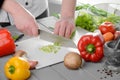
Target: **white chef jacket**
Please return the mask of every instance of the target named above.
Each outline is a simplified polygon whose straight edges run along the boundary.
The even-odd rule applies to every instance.
[[[48,9],[48,0],[15,0],[21,4],[29,11],[36,17],[43,13],[44,11]],[[8,16],[8,12],[7,14],[6,12],[2,10],[0,13],[0,22],[9,22],[10,20],[11,24],[14,24],[13,20],[10,14]],[[16,12],[16,14],[17,14],[17,13]]]

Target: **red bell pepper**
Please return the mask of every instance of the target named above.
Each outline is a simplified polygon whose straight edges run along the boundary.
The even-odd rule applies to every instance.
[[[99,36],[97,35],[93,36],[95,35],[83,35],[78,42],[77,46],[81,56],[85,61],[97,62],[101,60],[102,59],[104,55],[103,54],[103,43]]]
[[[13,39],[10,32],[6,29],[5,28],[1,28],[3,29],[0,29],[0,57],[3,56],[11,54],[15,51],[15,47],[16,47]]]

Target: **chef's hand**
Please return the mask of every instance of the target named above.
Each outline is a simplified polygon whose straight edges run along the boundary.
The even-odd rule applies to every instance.
[[[16,28],[25,34],[32,36],[37,36],[38,34],[38,25],[36,21],[35,20],[35,19],[32,14],[21,5],[15,0],[4,0],[4,5],[3,3],[2,9],[3,9],[9,13],[9,15],[10,13],[13,18]]]
[[[38,25],[34,17],[31,15],[27,13],[24,14],[19,16],[20,15],[17,15],[13,17],[14,21],[15,24],[17,29],[23,33],[27,35],[33,36],[37,36],[38,34]]]
[[[65,38],[70,38],[71,35],[75,29],[74,19],[72,18],[63,18],[59,20],[58,20],[55,25],[54,34],[56,34],[60,36],[67,37]]]

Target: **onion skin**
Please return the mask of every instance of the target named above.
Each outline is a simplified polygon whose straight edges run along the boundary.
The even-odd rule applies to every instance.
[[[13,56],[22,57],[26,59],[27,59],[27,60],[30,65],[30,70],[35,69],[35,68],[38,63],[38,61],[33,60],[29,60],[27,57],[27,52],[26,52],[22,50],[18,50],[18,52],[17,50]]]
[[[38,61],[30,60],[29,60],[28,61],[30,65],[30,70],[36,69],[35,68],[35,67],[38,63]]]
[[[27,53],[26,52],[22,50],[18,50],[18,52],[17,50],[13,56],[16,56],[21,57],[25,55],[27,55]]]
[[[114,35],[114,39],[116,40],[119,36],[120,38],[120,31],[116,31]]]

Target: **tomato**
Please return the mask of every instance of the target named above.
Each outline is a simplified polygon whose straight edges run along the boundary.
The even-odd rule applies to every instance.
[[[105,21],[107,22],[103,22],[99,27],[99,31],[100,30],[102,34],[104,34],[108,32],[110,32],[114,34],[116,30],[115,27],[115,25],[113,23],[109,22]]]

